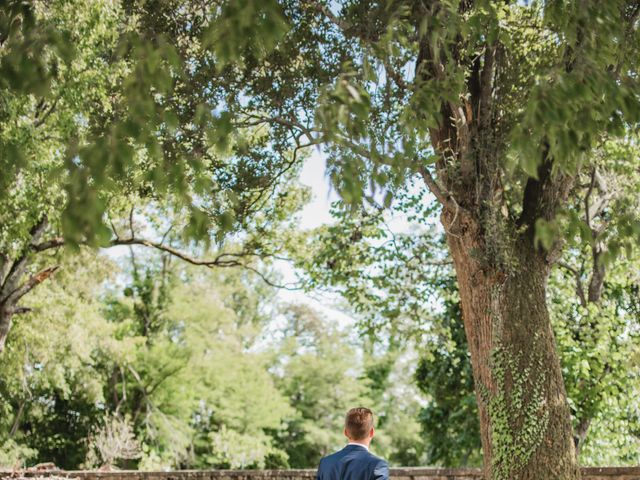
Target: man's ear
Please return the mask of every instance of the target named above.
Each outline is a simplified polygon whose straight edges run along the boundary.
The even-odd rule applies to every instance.
[[[375,431],[373,427],[372,427],[369,433],[369,437],[372,438],[374,437]]]
[[[349,436],[347,432],[347,431],[346,427],[343,432],[346,438],[350,440]]]

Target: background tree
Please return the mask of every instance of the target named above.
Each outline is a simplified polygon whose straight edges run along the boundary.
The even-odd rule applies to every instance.
[[[621,274],[621,270],[634,271],[633,265],[637,262],[637,253],[627,246],[624,262],[615,262],[611,260],[624,245],[625,223],[640,217],[640,207],[636,193],[638,186],[637,172],[629,159],[637,159],[639,154],[635,134],[621,141],[608,141],[596,150],[593,167],[578,178],[583,187],[574,191],[571,200],[573,209],[569,214],[570,221],[579,218],[579,241],[574,241],[558,264],[563,274],[551,279],[554,292],[567,289],[573,280],[573,298],[557,294],[551,301],[552,314],[562,351],[568,386],[573,403],[576,448],[580,449],[586,438],[593,419],[608,402],[621,400],[622,395],[614,393],[628,390],[637,372],[624,366],[624,359],[634,356],[633,340],[637,335],[637,310],[633,298],[636,294],[638,280],[635,275]]]
[[[634,2],[593,3],[497,4],[485,2],[386,3],[350,2],[343,4],[287,5],[293,28],[270,61],[269,76],[287,78],[293,66],[314,70],[313,81],[301,85],[295,93],[276,87],[270,94],[254,87],[247,108],[263,112],[264,124],[276,124],[283,119],[317,142],[326,144],[332,179],[343,198],[354,205],[374,197],[377,189],[387,205],[408,173],[418,173],[443,208],[441,220],[455,268],[476,386],[485,467],[488,478],[577,478],[579,474],[565,389],[546,302],[547,279],[564,243],[547,232],[561,231],[561,217],[581,169],[593,166],[595,146],[610,138],[622,137],[638,123],[637,48],[638,5]],[[620,215],[613,228],[618,232],[618,243],[632,245],[638,221]],[[282,91],[298,101],[295,108],[283,108]],[[247,69],[244,63],[237,68],[257,79],[265,78],[260,70]],[[324,62],[314,62],[313,49],[323,52]],[[315,122],[310,128],[308,111],[316,111]],[[303,98],[311,99],[309,108],[300,105]]]
[[[139,468],[183,468],[204,467],[244,468],[264,466],[266,457],[275,452],[266,430],[278,428],[290,409],[275,386],[266,368],[266,356],[253,351],[268,318],[260,311],[272,294],[258,284],[249,285],[241,275],[210,276],[168,267],[165,260],[154,265],[147,262],[143,271],[139,265],[133,269],[133,284],[125,289],[125,296],[116,295],[109,303],[109,318],[120,326],[121,335],[144,339],[134,361],[126,364],[114,363],[108,366],[110,380],[105,386],[110,410],[130,418],[143,450]],[[171,280],[178,275],[181,279],[180,287]]]
[[[275,352],[273,368],[279,387],[296,413],[288,422],[285,429],[277,434],[278,443],[288,454],[291,468],[300,468],[316,464],[320,459],[344,443],[342,429],[345,413],[352,405],[371,404],[364,384],[357,381],[362,372],[356,349],[348,331],[337,328],[308,307],[289,305],[283,313],[285,323],[281,330],[282,334],[281,347]]]
[[[419,409],[419,395],[412,383],[408,366],[412,360],[405,361],[391,348],[361,337],[358,329],[348,326],[338,326],[307,306],[293,304],[284,307],[282,323],[277,331],[280,338],[278,347],[274,352],[274,362],[271,368],[279,385],[295,414],[287,419],[286,428],[274,433],[279,447],[286,451],[292,468],[314,468],[322,457],[342,447],[345,442],[343,433],[345,412],[356,405],[370,405],[376,416],[376,435],[372,447],[373,451],[397,465],[419,465],[423,463],[423,442],[420,437],[417,416]]]
[[[548,277],[565,244],[579,234],[582,242],[594,245],[594,278],[602,277],[602,266],[619,254],[629,255],[640,228],[633,211],[618,212],[604,223],[609,233],[602,237],[588,206],[586,219],[570,214],[571,197],[586,189],[588,204],[596,183],[601,193],[598,153],[603,144],[631,136],[639,120],[637,73],[639,4],[635,1],[508,4],[450,1],[398,2],[255,2],[170,6],[126,3],[123,10],[139,23],[116,29],[120,47],[107,56],[128,66],[115,83],[107,116],[93,115],[78,123],[54,151],[68,175],[63,182],[65,206],[60,225],[65,241],[107,243],[114,232],[106,227],[105,200],[126,185],[135,191],[151,184],[160,198],[169,191],[190,214],[188,234],[219,239],[227,231],[241,231],[246,212],[267,198],[277,203],[284,195],[283,181],[299,161],[299,149],[322,144],[329,161],[329,174],[344,200],[352,206],[379,200],[386,208],[407,178],[418,175],[442,207],[441,220],[456,273],[475,382],[486,476],[492,478],[578,478],[569,408],[546,302]],[[1,67],[8,75],[1,87],[20,102],[32,101],[40,85],[43,98],[62,72],[74,65],[45,13],[39,18],[29,4],[11,2],[3,12],[4,24],[15,26],[3,35]],[[23,229],[16,252],[5,253],[4,262],[2,327],[5,337],[12,315],[23,309],[13,300],[52,272],[47,270],[21,280],[32,250],[38,250],[43,215]],[[34,152],[17,140],[24,130],[18,128],[7,142],[6,151],[23,154],[11,169],[6,185],[13,184]],[[45,83],[28,81],[26,92],[14,81],[21,68],[46,71]],[[52,54],[34,61],[33,44]],[[211,201],[206,214],[197,200]],[[593,179],[587,185],[580,180],[585,172]],[[212,166],[215,175],[198,175]],[[34,118],[38,100],[28,109]],[[15,62],[24,52],[28,61]]]
[[[372,405],[377,416],[377,430],[374,448],[375,452],[387,459],[392,465],[415,466],[430,464],[425,453],[426,448],[430,447],[430,439],[422,435],[419,420],[419,415],[424,399],[414,381],[413,374],[417,355],[410,345],[392,338],[386,340],[368,334],[363,341],[364,359],[364,380],[372,400]]]
[[[482,465],[479,426],[477,420],[477,406],[474,395],[473,376],[464,330],[460,321],[461,315],[459,298],[455,289],[455,279],[450,277],[448,284],[441,294],[446,297],[442,314],[442,326],[449,335],[443,335],[422,355],[415,371],[416,383],[430,401],[420,412],[420,420],[428,449],[428,463],[452,466]]]
[[[39,272],[33,269],[35,256],[68,244],[97,246],[142,245],[169,252],[184,260],[211,268],[238,266],[251,269],[256,258],[276,258],[283,252],[286,225],[305,197],[304,191],[291,183],[297,169],[295,151],[267,147],[264,133],[252,127],[231,129],[228,116],[213,115],[226,94],[219,88],[210,91],[206,73],[190,67],[215,68],[208,64],[214,55],[204,35],[231,33],[232,26],[223,16],[212,18],[197,5],[167,5],[165,10],[147,5],[148,10],[134,2],[101,2],[41,3],[10,2],[2,8],[2,20],[7,27],[0,50],[2,113],[3,176],[0,193],[4,218],[0,238],[0,352],[5,344],[14,316],[29,311],[22,298],[56,271],[57,265],[45,265]],[[195,259],[191,252],[174,250],[163,233],[150,238],[134,228],[134,208],[144,215],[152,207],[181,220],[172,226],[176,237],[218,242],[218,257]],[[224,250],[221,242],[230,235],[243,236],[232,251]],[[264,2],[250,2],[243,13],[264,9]],[[279,34],[277,25],[264,31],[266,37]],[[185,17],[172,18],[176,11],[184,11]]]
[[[105,358],[124,360],[134,355],[136,344],[129,339],[116,337],[116,328],[101,315],[102,305],[98,294],[101,284],[113,278],[117,267],[106,259],[98,259],[92,252],[81,252],[55,259],[62,267],[55,282],[48,282],[32,296],[33,311],[28,313],[15,326],[15,340],[4,354],[0,369],[0,407],[3,412],[0,433],[1,450],[5,456],[4,465],[10,467],[36,457],[46,462],[51,461],[64,468],[75,468],[83,462],[87,452],[84,441],[102,412],[100,405],[104,400],[102,392],[104,378],[100,365]]]
[[[55,282],[47,283],[32,295],[34,310],[16,325],[17,335],[5,353],[0,384],[2,416],[1,445],[10,467],[15,461],[50,462],[68,469],[77,469],[91,459],[88,449],[105,417],[129,421],[142,450],[142,457],[117,465],[146,468],[260,466],[271,451],[271,440],[263,431],[277,427],[290,408],[273,384],[264,354],[247,352],[258,340],[265,317],[266,301],[272,294],[261,282],[248,287],[246,275],[204,276],[195,272],[181,272],[182,287],[168,280],[179,273],[171,266],[147,257],[132,285],[119,286],[114,277],[117,267],[87,250],[84,255],[72,254],[58,260],[64,266]],[[111,288],[105,292],[104,282],[111,277]],[[240,447],[235,454],[228,441]],[[257,397],[268,399],[255,403]]]
[[[0,465],[11,467],[51,461],[67,469],[95,467],[108,463],[120,468],[254,468],[313,467],[321,453],[342,447],[343,411],[355,404],[372,404],[379,416],[375,451],[389,456],[396,464],[417,463],[423,449],[416,420],[416,392],[407,385],[410,372],[405,366],[385,360],[383,369],[361,355],[363,348],[357,330],[338,326],[304,306],[288,305],[281,317],[275,291],[258,276],[247,270],[203,270],[195,266],[187,268],[172,256],[134,247],[131,252],[124,249],[117,262],[90,249],[57,252],[55,261],[62,266],[55,282],[45,283],[31,295],[33,310],[16,323],[0,372],[0,407],[4,413],[0,427]]]

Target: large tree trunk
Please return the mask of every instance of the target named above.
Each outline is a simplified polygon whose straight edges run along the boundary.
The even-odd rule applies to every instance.
[[[483,231],[478,221],[469,214],[444,212],[442,221],[448,233],[448,241],[457,276],[466,333],[469,345],[480,417],[482,443],[487,480],[538,480],[579,479],[579,473],[572,434],[571,420],[558,356],[546,302],[546,286],[550,267],[543,253],[537,250],[530,234],[501,235]],[[490,261],[497,255],[503,256],[499,262]]]

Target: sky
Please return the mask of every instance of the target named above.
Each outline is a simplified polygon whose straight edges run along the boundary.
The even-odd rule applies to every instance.
[[[330,204],[339,199],[337,193],[332,189],[329,178],[325,175],[326,167],[326,158],[316,148],[306,160],[299,178],[300,183],[311,188],[312,199],[303,209],[300,214],[300,229],[311,229],[333,221],[330,212]],[[355,320],[340,310],[337,304],[337,299],[325,296],[310,295],[302,291],[279,290],[278,297],[282,302],[307,304],[330,320],[339,323],[342,327],[354,324]],[[284,278],[285,282],[295,282],[295,274],[292,268],[284,263],[277,267]]]
[[[330,204],[339,198],[337,194],[331,187],[329,179],[325,174],[326,165],[326,161],[323,155],[315,149],[312,154],[307,158],[300,175],[300,182],[312,189],[312,199],[310,203],[305,206],[301,213],[301,217],[300,228],[305,229],[314,228],[326,223],[330,223],[332,220],[330,213]]]

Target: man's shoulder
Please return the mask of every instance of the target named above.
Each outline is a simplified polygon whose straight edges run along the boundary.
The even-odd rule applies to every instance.
[[[344,449],[333,452],[321,458],[320,462],[334,460],[340,458],[344,453]]]
[[[377,480],[388,480],[389,476],[389,469],[387,461],[383,459],[372,454],[371,455],[369,464],[371,469],[373,473],[373,478]]]
[[[349,450],[345,448],[325,456],[321,458],[320,465],[324,464],[327,465],[343,459],[343,457],[351,456],[355,453],[359,458],[367,463],[377,466],[387,466],[387,462],[383,459],[377,456],[365,449]]]
[[[323,464],[327,465],[334,462],[340,459],[344,453],[343,450],[339,450],[333,453],[332,453],[325,456],[320,459],[319,465],[321,468]]]
[[[388,467],[387,461],[382,458],[377,456],[370,452],[367,452],[369,457],[369,461],[377,466],[383,466]]]
[[[356,478],[368,478],[371,480],[389,480],[389,469],[386,461],[365,449],[344,449],[324,457],[320,460],[317,475],[317,480],[334,480],[341,478],[345,475],[345,469],[350,472],[349,475],[356,474]]]

